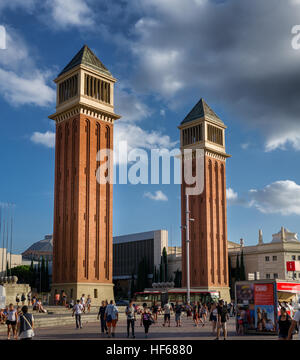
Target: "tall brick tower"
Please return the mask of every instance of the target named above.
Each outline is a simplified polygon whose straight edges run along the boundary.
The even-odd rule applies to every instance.
[[[182,122],[179,127],[181,134],[181,150],[188,149],[204,149],[204,189],[201,195],[195,195],[189,196],[190,218],[195,219],[190,224],[190,279],[191,287],[206,290],[218,290],[222,299],[229,300],[228,258],[227,237],[226,194],[226,160],[229,156],[225,150],[225,131],[226,127],[222,121],[206,103],[202,98]],[[187,186],[183,180],[181,192],[182,225],[182,258],[183,286],[186,286],[186,232],[185,228],[186,222],[186,203],[185,198]],[[193,172],[195,169],[195,159],[193,155]],[[183,166],[183,179],[185,170]]]
[[[62,71],[54,81],[57,85],[57,98],[56,113],[50,116],[56,123],[55,183],[54,216],[52,293],[65,291],[69,299],[78,299],[83,294],[92,296],[93,304],[99,304],[101,300],[113,299],[112,268],[112,228],[113,184],[99,184],[96,179],[96,172],[101,163],[97,161],[97,153],[102,149],[113,149],[113,129],[114,121],[120,118],[114,111],[114,84],[116,80],[102,63],[89,48],[85,45]]]

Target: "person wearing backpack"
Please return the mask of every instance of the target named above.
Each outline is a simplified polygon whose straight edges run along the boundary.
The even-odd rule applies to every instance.
[[[105,318],[108,330],[108,337],[115,337],[115,331],[118,320],[118,309],[115,304],[114,306],[114,302],[115,301],[111,300],[109,305],[107,305],[105,312]]]
[[[150,311],[148,308],[146,303],[144,303],[143,306],[143,310],[141,314],[141,326],[144,326],[145,334],[145,338],[148,338],[149,329],[151,325],[152,324],[154,323],[154,319],[153,319]]]
[[[31,340],[35,336],[34,331],[34,322],[33,315],[28,313],[28,309],[27,305],[22,307],[22,312],[19,318],[18,327],[19,339],[22,340]]]

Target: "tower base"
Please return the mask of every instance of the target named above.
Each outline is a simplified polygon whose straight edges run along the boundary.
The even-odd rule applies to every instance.
[[[224,300],[224,302],[230,303],[231,301],[230,291],[230,287],[214,287],[210,289],[219,292],[220,296],[219,298],[223,300]]]
[[[102,301],[108,300],[106,301],[114,300],[114,293],[113,289],[114,285],[105,283],[67,283],[63,284],[52,284],[51,291],[51,300],[54,304],[55,294],[57,293],[62,294],[62,292],[65,292],[67,296],[67,301],[74,300],[74,302],[81,298],[82,294],[85,294],[85,298],[87,298],[89,294],[92,300],[91,305],[94,306],[100,306]]]

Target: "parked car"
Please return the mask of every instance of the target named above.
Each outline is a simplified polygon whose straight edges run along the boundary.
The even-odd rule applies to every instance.
[[[128,306],[129,305],[129,301],[125,300],[118,300],[117,302],[116,300],[116,305],[119,306]]]

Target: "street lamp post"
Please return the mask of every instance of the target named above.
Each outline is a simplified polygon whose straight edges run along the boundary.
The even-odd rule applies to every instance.
[[[186,195],[186,227],[185,225],[186,233],[186,269],[187,295],[187,303],[189,304],[191,299],[190,298],[190,251],[190,242],[191,242],[189,233],[190,225],[189,227],[190,221],[194,221],[195,220],[190,218],[189,201],[189,195]]]

